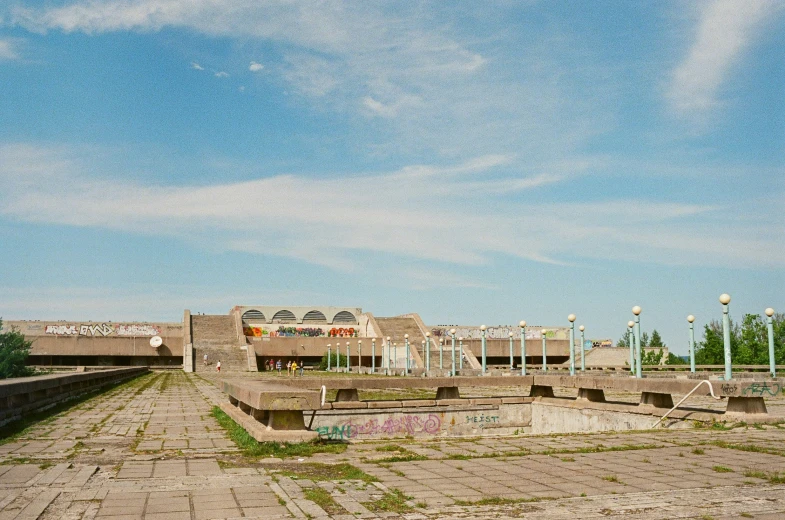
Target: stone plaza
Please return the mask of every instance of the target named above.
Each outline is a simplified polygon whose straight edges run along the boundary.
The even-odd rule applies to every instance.
[[[781,395],[766,399],[771,420],[765,424],[732,423],[700,424],[679,429],[540,435],[517,433],[499,436],[414,438],[409,436],[349,443],[315,443],[311,452],[253,453],[216,408],[227,400],[221,390],[222,380],[276,380],[264,374],[188,374],[177,370],[148,373],[47,413],[22,428],[7,424],[0,448],[0,519],[64,518],[71,519],[351,518],[586,518],[625,517],[645,519],[688,518],[785,518],[785,398]],[[512,390],[478,387],[465,391],[461,397],[488,397]],[[719,406],[712,398],[698,397],[690,405],[708,409]],[[623,392],[608,393],[609,400],[622,402],[638,398]],[[400,397],[433,398],[426,393],[401,390]]]

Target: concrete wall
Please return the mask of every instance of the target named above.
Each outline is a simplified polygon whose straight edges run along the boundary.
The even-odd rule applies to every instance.
[[[335,316],[340,312],[346,311],[352,314],[355,318],[355,324],[357,324],[356,320],[362,313],[362,309],[358,307],[341,307],[319,306],[277,306],[260,305],[256,306],[236,306],[229,312],[238,314],[241,316],[248,311],[258,311],[264,314],[264,319],[243,320],[250,325],[251,322],[263,324],[276,324],[280,322],[272,320],[279,311],[287,310],[294,314],[296,324],[302,324],[304,316],[311,311],[320,311],[325,317],[326,324],[333,324]],[[303,326],[312,326],[307,323]]]
[[[143,357],[181,357],[183,350],[183,326],[179,323],[133,323],[87,322],[4,321],[3,328],[17,328],[32,344],[30,355],[39,356],[120,356]],[[158,348],[150,347],[150,338],[155,335],[161,336],[164,344]]]

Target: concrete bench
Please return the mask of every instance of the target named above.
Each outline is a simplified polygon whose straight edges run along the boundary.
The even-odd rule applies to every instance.
[[[20,418],[23,414],[46,408],[104,385],[123,381],[149,372],[147,367],[129,367],[92,371],[84,371],[65,374],[61,373],[21,378],[8,379],[0,381],[0,426],[7,423]]]

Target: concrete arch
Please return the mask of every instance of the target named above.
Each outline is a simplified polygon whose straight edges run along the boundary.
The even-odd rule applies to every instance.
[[[264,314],[260,311],[255,309],[250,309],[243,313],[241,317],[243,321],[259,321],[266,322],[266,318]]]
[[[358,322],[357,317],[349,311],[344,310],[338,312],[333,316],[332,323],[337,324],[357,324]]]
[[[298,319],[296,315],[291,311],[286,309],[281,309],[274,314],[272,318],[273,323],[279,322],[280,323],[297,323]]]
[[[304,314],[301,321],[303,323],[317,323],[326,324],[327,320],[326,316],[320,311],[316,310],[312,310]]]

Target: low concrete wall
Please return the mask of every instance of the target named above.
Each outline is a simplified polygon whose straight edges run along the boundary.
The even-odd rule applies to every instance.
[[[66,374],[57,374],[11,379],[0,381],[0,425],[16,420],[26,413],[47,408],[61,402],[105,385],[133,378],[148,372],[147,367],[131,367],[84,372],[77,372]]]

